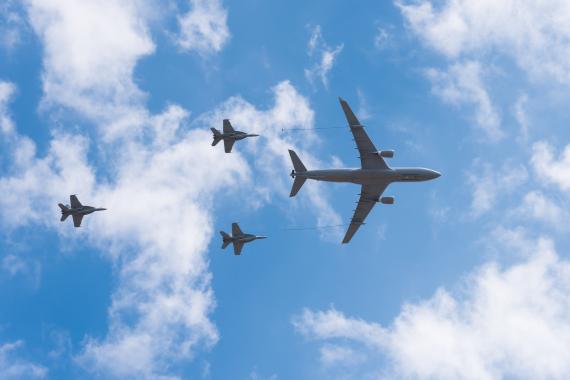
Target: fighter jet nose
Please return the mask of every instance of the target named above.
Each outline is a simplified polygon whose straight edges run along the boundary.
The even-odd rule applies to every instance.
[[[437,172],[438,171],[433,171],[433,178],[435,179],[441,176],[441,173]]]
[[[268,237],[266,236],[257,236],[257,239],[265,239]]]

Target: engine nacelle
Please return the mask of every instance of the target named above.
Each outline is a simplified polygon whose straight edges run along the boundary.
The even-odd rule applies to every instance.
[[[391,205],[395,203],[395,198],[393,197],[382,197],[380,200],[381,203],[383,204],[387,204]]]
[[[380,151],[380,156],[386,158],[393,158],[394,156],[395,151],[393,150],[382,150],[384,151]]]

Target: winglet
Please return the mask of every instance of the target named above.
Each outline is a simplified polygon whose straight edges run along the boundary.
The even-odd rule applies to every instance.
[[[339,96],[339,101],[344,112],[349,125],[352,127],[355,126],[359,126],[361,125],[359,121],[355,115],[346,101],[340,97]]]

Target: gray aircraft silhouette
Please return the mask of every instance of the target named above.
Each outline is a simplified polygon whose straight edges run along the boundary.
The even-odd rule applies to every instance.
[[[219,231],[223,239],[223,244],[221,248],[224,249],[230,244],[233,244],[234,250],[234,255],[240,255],[244,244],[251,242],[255,240],[268,238],[265,236],[260,236],[249,234],[243,233],[237,223],[232,223],[232,236],[223,231]]]
[[[60,207],[62,215],[61,222],[66,221],[67,217],[71,215],[73,219],[74,227],[80,227],[83,217],[96,211],[102,211],[107,209],[105,208],[97,208],[90,206],[85,206],[80,203],[76,195],[70,195],[70,202],[71,206],[67,205],[67,206],[60,203],[57,205]]]
[[[361,185],[360,197],[347,231],[342,242],[344,244],[348,243],[364,221],[376,203],[391,204],[395,201],[394,197],[380,197],[391,182],[414,182],[431,180],[440,177],[441,174],[433,170],[424,168],[391,168],[385,163],[384,158],[393,158],[394,150],[378,151],[366,133],[364,128],[360,123],[345,100],[339,99],[358,149],[362,168],[355,169],[307,170],[295,152],[289,150],[294,169],[290,174],[294,179],[290,197],[295,196],[307,179],[334,182],[347,182]]]
[[[212,146],[216,146],[222,139],[224,142],[225,153],[230,153],[234,144],[236,140],[241,140],[248,137],[256,137],[260,135],[256,134],[250,134],[243,132],[234,130],[229,120],[230,119],[223,119],[223,134],[218,130],[214,128],[210,128],[213,134],[213,139]]]

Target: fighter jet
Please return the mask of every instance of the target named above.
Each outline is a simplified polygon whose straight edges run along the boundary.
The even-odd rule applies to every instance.
[[[243,233],[237,223],[232,223],[232,236],[228,235],[225,231],[219,231],[223,239],[223,244],[221,248],[224,249],[232,242],[234,250],[234,255],[240,255],[244,244],[260,239],[265,239],[267,236],[259,236],[248,234]]]
[[[80,227],[82,220],[85,215],[90,214],[96,211],[100,211],[107,210],[104,208],[97,208],[90,206],[85,206],[80,203],[76,195],[70,195],[70,202],[71,206],[59,203],[58,206],[60,207],[62,215],[61,222],[66,221],[67,217],[71,215],[73,219],[74,227]]]
[[[414,182],[431,180],[440,177],[441,174],[434,170],[423,168],[390,168],[383,158],[391,158],[395,155],[393,150],[378,151],[366,133],[364,128],[354,114],[346,101],[339,97],[340,103],[346,117],[358,149],[361,167],[356,169],[307,170],[295,152],[289,150],[294,169],[290,174],[294,179],[290,197],[294,197],[308,178],[320,181],[339,182],[347,182],[361,185],[360,197],[347,231],[342,242],[344,244],[348,244],[376,203],[391,204],[395,201],[394,197],[382,197],[383,193],[391,182]]]
[[[250,134],[243,132],[234,130],[229,120],[230,119],[223,119],[223,133],[220,133],[220,131],[214,128],[210,128],[213,134],[213,139],[212,146],[217,145],[219,141],[223,140],[224,144],[225,152],[230,153],[232,149],[233,145],[237,140],[241,140],[248,137],[256,137],[260,135],[256,134]]]

